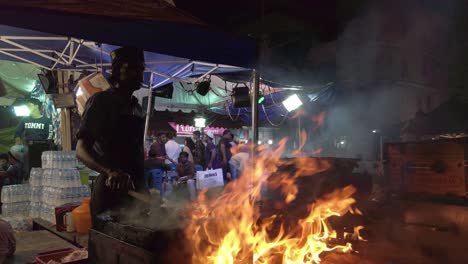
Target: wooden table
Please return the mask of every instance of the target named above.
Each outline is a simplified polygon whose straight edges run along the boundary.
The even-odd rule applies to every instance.
[[[86,234],[79,234],[75,232],[71,232],[59,231],[56,230],[56,226],[52,223],[43,219],[39,218],[34,218],[33,221],[33,230],[46,230],[74,245],[78,247],[88,248],[88,237],[90,237]]]
[[[42,252],[66,248],[76,248],[75,246],[68,242],[45,230],[40,231],[24,232],[15,233],[16,243],[16,251],[13,257],[8,259],[5,263],[20,263],[22,264],[32,262],[37,254]]]

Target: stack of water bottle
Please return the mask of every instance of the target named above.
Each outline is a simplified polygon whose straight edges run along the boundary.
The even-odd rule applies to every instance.
[[[51,222],[55,222],[55,207],[68,203],[76,202],[80,202],[82,198],[89,197],[90,193],[89,187],[81,184],[80,178],[80,174],[77,168],[78,162],[75,156],[75,152],[69,151],[48,151],[43,153],[42,158],[43,168],[32,168],[30,175],[30,186],[31,184],[30,199],[31,203],[30,210],[30,216],[34,218],[37,217],[47,220]]]
[[[30,189],[29,185],[25,184],[21,184],[19,185],[11,185],[3,186],[1,192],[2,212],[2,216],[7,217],[24,217],[28,216],[30,203],[29,202],[30,193]]]
[[[45,151],[42,155],[42,168],[47,169],[73,168],[77,168],[79,164],[78,160],[76,158],[76,152],[74,151]]]

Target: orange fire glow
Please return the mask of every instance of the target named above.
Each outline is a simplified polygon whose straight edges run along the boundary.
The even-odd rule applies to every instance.
[[[288,222],[281,220],[289,214],[277,214],[265,216],[261,212],[259,204],[262,199],[261,195],[266,185],[270,188],[279,188],[284,198],[275,208],[282,208],[296,200],[298,193],[297,179],[306,175],[313,175],[327,170],[331,165],[326,161],[302,156],[292,160],[283,160],[279,158],[284,151],[287,140],[283,139],[277,148],[272,150],[262,149],[260,153],[252,166],[248,166],[241,177],[237,180],[228,184],[221,193],[214,198],[208,198],[207,192],[202,192],[198,197],[196,204],[190,211],[190,221],[185,231],[187,238],[191,241],[192,253],[192,263],[197,264],[262,263],[284,263],[288,264],[305,263],[319,263],[325,252],[337,252],[346,253],[352,251],[352,246],[349,242],[344,245],[332,244],[332,240],[337,237],[337,233],[329,223],[329,218],[359,211],[351,207],[355,201],[351,196],[356,190],[351,186],[338,189],[319,198],[307,206],[307,215],[301,219]],[[278,168],[285,165],[295,166],[298,170],[285,172]],[[356,227],[354,237],[360,238],[359,231],[363,227]]]

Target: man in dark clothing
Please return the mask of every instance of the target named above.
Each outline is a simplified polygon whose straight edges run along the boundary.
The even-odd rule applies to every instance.
[[[199,165],[200,165],[204,168],[206,167],[205,154],[205,146],[203,143],[201,136],[201,132],[199,131],[194,131],[193,134],[193,138],[195,142],[195,147],[192,153],[193,155],[194,164]]]
[[[38,99],[30,98],[27,103],[27,106],[30,112],[30,115],[22,119],[16,128],[15,137],[15,144],[18,145],[22,144],[25,146],[24,153],[24,159],[23,161],[24,165],[23,178],[28,179],[30,168],[37,167],[41,167],[41,156],[43,151],[52,149],[52,141],[54,132],[51,118],[48,117],[43,114],[43,109],[42,104]]]
[[[215,169],[220,168],[219,160],[218,160],[217,156],[217,152],[215,144],[213,143],[214,135],[211,133],[207,133],[204,138],[206,143],[205,159],[207,163],[206,169]]]
[[[45,140],[52,139],[53,133],[53,128],[51,119],[43,115],[42,110],[42,103],[36,99],[32,98],[28,101],[27,105],[30,111],[30,116],[23,118],[18,125],[16,129],[15,136],[15,140],[16,144],[21,144],[22,142],[37,141],[41,141]]]
[[[228,163],[232,156],[231,150],[232,144],[231,146],[232,133],[228,130],[223,131],[223,136],[220,141],[218,145],[218,157],[221,164],[221,168],[223,169],[223,174],[225,178],[228,178],[229,167],[229,163]]]
[[[194,164],[188,160],[188,153],[186,152],[181,152],[179,155],[179,161],[177,165],[176,169],[178,176],[177,184],[181,184],[186,183],[188,192],[189,192],[190,198],[192,201],[196,199],[196,191],[194,177],[195,173]]]
[[[156,138],[156,142],[152,144],[150,148],[150,152],[153,152],[155,156],[155,161],[152,162],[159,164],[160,168],[164,170],[170,170],[170,166],[166,165],[166,160],[169,160],[174,163],[174,161],[170,160],[168,156],[167,156],[165,143],[167,142],[167,137],[165,133],[159,133]]]
[[[131,202],[127,193],[128,189],[134,187],[138,192],[149,193],[144,180],[144,152],[143,147],[144,117],[142,109],[136,98],[132,96],[133,92],[139,89],[143,80],[144,64],[144,55],[143,50],[134,48],[124,47],[111,52],[112,64],[111,89],[96,94],[87,101],[83,119],[77,137],[77,157],[89,168],[100,173],[94,184],[90,205],[93,227],[98,228],[97,215],[109,209],[117,209]]]
[[[185,182],[189,179],[193,179],[195,173],[194,164],[188,160],[188,153],[186,152],[181,152],[179,156],[179,162],[177,165],[176,170],[178,177],[178,181],[181,182]]]

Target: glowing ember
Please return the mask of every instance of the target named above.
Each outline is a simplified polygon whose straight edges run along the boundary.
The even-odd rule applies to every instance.
[[[351,197],[355,190],[351,185],[342,189],[338,189],[321,197],[308,206],[308,215],[291,223],[282,220],[288,215],[276,215],[265,217],[261,216],[259,207],[257,205],[261,197],[262,187],[268,184],[269,188],[279,188],[286,199],[281,204],[286,205],[295,200],[298,193],[298,188],[295,182],[297,178],[306,175],[313,175],[326,170],[331,166],[328,162],[306,157],[301,157],[287,161],[279,159],[285,148],[286,140],[282,140],[276,150],[262,149],[254,163],[254,167],[247,169],[239,179],[227,185],[222,193],[214,199],[207,199],[205,193],[199,195],[196,205],[190,212],[190,222],[185,231],[187,238],[191,240],[192,252],[192,262],[202,264],[215,263],[219,264],[236,263],[286,263],[290,264],[305,263],[320,263],[322,253],[331,251],[346,253],[352,250],[351,244],[341,245],[331,245],[331,240],[336,238],[336,233],[328,221],[331,216],[341,216],[349,212],[358,211],[350,206],[356,201]],[[297,169],[293,172],[281,172],[278,167],[293,164]],[[362,239],[358,232],[363,227],[355,227],[355,233],[349,235]]]

